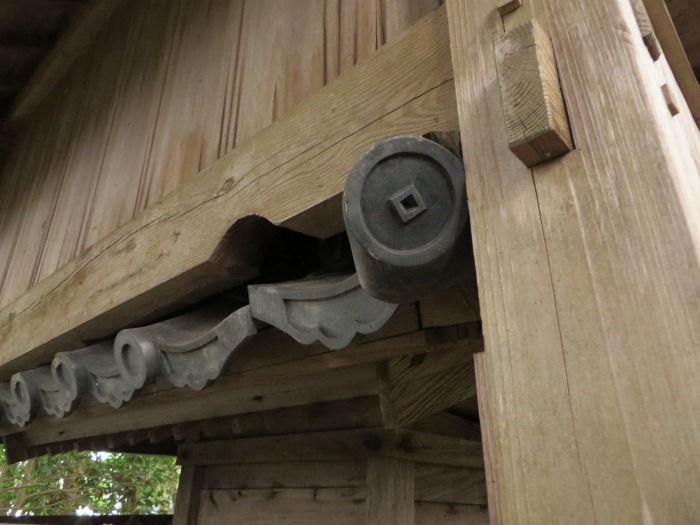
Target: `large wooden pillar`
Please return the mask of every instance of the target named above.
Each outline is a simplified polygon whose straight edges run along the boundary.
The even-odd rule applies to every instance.
[[[486,348],[476,362],[489,485],[489,505],[493,523],[541,524],[558,523],[603,523],[630,524],[695,523],[700,512],[700,249],[700,142],[697,129],[672,77],[660,78],[664,57],[655,65],[644,45],[629,0],[525,0],[525,7],[502,17],[498,0],[448,0],[448,15]],[[495,63],[494,40],[514,24],[535,19],[552,38],[575,149],[560,158],[529,169],[509,151]],[[660,85],[666,81],[681,110],[673,116]]]

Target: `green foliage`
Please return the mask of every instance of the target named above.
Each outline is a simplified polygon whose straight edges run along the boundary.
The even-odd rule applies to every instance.
[[[46,456],[11,465],[5,465],[4,449],[0,446],[0,514],[15,515],[20,511],[24,515],[48,515],[75,514],[80,508],[89,510],[96,514],[132,514],[171,513],[179,475],[179,469],[171,457],[85,452]]]

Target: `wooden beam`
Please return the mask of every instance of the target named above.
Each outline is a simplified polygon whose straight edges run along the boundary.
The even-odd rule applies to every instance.
[[[377,395],[356,398],[325,402],[318,402],[300,406],[288,407],[241,414],[172,425],[167,425],[122,433],[129,443],[134,442],[134,446],[122,447],[117,451],[126,452],[176,454],[175,436],[195,436],[199,439],[226,439],[267,435],[382,426],[379,403]],[[11,439],[13,457],[18,461],[47,454],[47,447],[67,447],[76,451],[92,450],[91,437],[27,447],[24,442],[22,433],[7,435],[4,439]],[[433,430],[435,424],[431,426],[414,430],[435,433],[441,433]],[[463,432],[455,435],[467,439],[474,439],[473,435]],[[6,451],[9,459],[10,452],[6,445]]]
[[[460,467],[479,468],[483,466],[481,443],[449,437],[409,431],[391,431],[380,429],[360,429],[260,437],[179,445],[178,462],[182,465],[206,465],[252,463],[264,463],[282,461],[345,461],[363,458],[385,457],[410,460],[425,463]]]
[[[364,507],[365,487],[289,489],[279,489],[271,487],[263,489],[215,490],[203,491],[201,497],[200,523],[208,525],[229,525],[233,523],[249,525],[266,525],[272,523],[283,523],[287,525],[325,525],[329,523],[336,525],[357,525],[362,523]]]
[[[389,458],[370,458],[367,462],[366,493],[366,513],[365,525],[413,525],[415,508],[414,499],[414,463],[408,460]]]
[[[66,31],[36,69],[24,89],[14,102],[4,123],[2,131],[6,131],[31,114],[34,110],[50,92],[74,62],[90,47],[97,35],[119,6],[124,4],[123,0],[90,0],[85,5]],[[64,2],[50,2],[59,5]]]
[[[349,169],[374,143],[389,136],[455,130],[457,125],[445,9],[441,7],[421,20],[394,42],[377,51],[372,57],[298,106],[296,110],[243,144],[172,193],[0,311],[0,328],[2,377],[48,360],[56,351],[78,348],[82,340],[105,336],[152,313],[159,308],[182,299],[182,288],[193,294],[200,287],[211,289],[251,278],[224,267],[213,273],[212,255],[231,225],[250,215],[263,215],[273,223],[294,227],[310,234],[329,233],[327,225],[333,216],[342,230],[341,209],[326,210],[326,219],[316,214],[321,204],[339,198]],[[309,212],[316,220],[290,223]],[[324,133],[314,135],[309,143],[308,129],[322,129]],[[192,286],[193,278],[201,284]]]
[[[480,315],[476,282],[475,277],[473,281],[462,285],[451,287],[421,300],[418,304],[420,314],[421,326],[425,328],[447,326],[480,321]]]
[[[369,343],[339,352],[310,353],[304,358],[293,359],[291,353],[288,360],[227,375],[202,392],[172,388],[146,392],[115,412],[110,406],[98,405],[83,407],[69,418],[59,419],[47,416],[37,419],[22,429],[28,446],[164,425],[198,421],[207,418],[270,410],[275,408],[301,405],[377,394],[378,388],[374,365],[375,361],[397,356],[443,350],[452,347],[471,352],[482,348],[482,341],[461,341],[432,346],[426,346],[424,333],[418,333]],[[264,350],[266,345],[262,344],[256,350]]]
[[[415,471],[415,500],[420,501],[426,501],[459,504],[481,505],[487,506],[487,494],[485,476],[483,469],[460,468],[438,465],[416,463],[414,467]]]
[[[313,461],[305,462],[279,462],[227,465],[213,465],[206,467],[202,489],[250,489],[275,487],[280,489],[289,488],[329,488],[352,487],[366,487],[366,462],[362,460],[357,461],[317,462]]]
[[[416,502],[415,513],[415,525],[431,525],[435,524],[446,525],[487,525],[494,522],[490,520],[490,512],[485,506],[424,502]]]
[[[25,434],[25,442],[29,446],[83,438],[183,422],[192,422],[215,417],[268,411],[280,408],[300,406],[324,402],[376,395],[377,386],[373,366],[368,364],[294,377],[282,378],[263,382],[262,375],[258,373],[259,385],[236,386],[234,382],[217,383],[206,392],[199,392],[180,389],[163,392],[158,395],[140,397],[117,413],[107,405],[85,409],[66,421],[43,419]]]
[[[700,135],[685,104],[671,117],[660,88],[656,68],[642,40],[629,2],[531,0],[510,16],[534,16],[550,34],[560,68],[560,78],[577,149],[559,159],[529,170],[510,155],[495,75],[494,40],[510,22],[497,14],[496,0],[447,1],[464,159],[468,169],[467,186],[486,349],[475,360],[492,523],[692,523],[700,512],[700,480],[693,469],[678,466],[696,464],[700,441],[700,391],[697,380],[700,373],[700,311],[697,300],[700,272]]]
[[[394,358],[378,365],[378,373],[380,380],[380,396],[383,420],[385,428],[399,428],[408,426],[421,419],[441,411],[460,401],[476,395],[476,385],[473,364],[473,355],[460,349],[453,349],[445,351]]]

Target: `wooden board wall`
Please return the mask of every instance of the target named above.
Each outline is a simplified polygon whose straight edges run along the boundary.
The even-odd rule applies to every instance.
[[[440,4],[442,0],[311,0],[295,1],[251,0],[151,1],[126,0],[86,55],[77,61],[54,92],[18,131],[0,165],[0,306],[4,306],[159,199],[261,129],[285,114],[288,110],[363,59]]]

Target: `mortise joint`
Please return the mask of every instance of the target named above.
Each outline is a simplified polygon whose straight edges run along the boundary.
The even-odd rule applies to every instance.
[[[674,95],[670,87],[666,82],[661,87],[662,92],[664,96],[665,101],[670,112],[672,116],[677,115],[680,111],[676,100]]]

